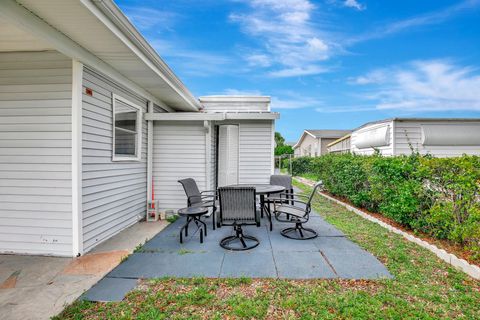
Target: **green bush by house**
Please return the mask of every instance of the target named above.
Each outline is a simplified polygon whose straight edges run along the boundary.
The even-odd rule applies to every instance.
[[[313,158],[302,157],[293,159],[293,174],[323,180],[327,190],[334,195],[345,198],[355,205],[386,216],[403,225],[417,231],[422,231],[440,239],[447,239],[463,245],[474,252],[476,259],[480,259],[480,156],[465,156],[454,158],[436,158],[418,155],[390,157],[383,157],[379,155],[365,156],[348,154],[338,155],[330,154],[321,157]]]

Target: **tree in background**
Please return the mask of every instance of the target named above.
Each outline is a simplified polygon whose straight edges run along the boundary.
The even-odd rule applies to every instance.
[[[282,133],[276,132],[275,133],[275,143],[276,147],[283,146],[285,145],[285,140],[281,134]]]
[[[275,152],[275,156],[279,156],[289,154],[293,154],[294,152],[292,146],[288,145],[285,144],[285,140],[282,135],[278,132],[275,132],[275,145],[276,143]]]

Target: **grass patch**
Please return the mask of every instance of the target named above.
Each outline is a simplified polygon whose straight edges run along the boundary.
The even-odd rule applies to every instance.
[[[172,223],[176,221],[177,219],[178,221],[179,216],[177,214],[173,214],[173,215],[167,217],[166,220],[170,223]]]
[[[224,319],[395,319],[443,319],[447,318],[480,319],[480,283],[438,259],[434,254],[375,224],[317,195],[314,202],[314,209],[328,221],[342,231],[352,240],[373,254],[385,264],[396,279],[371,281],[363,280],[282,280],[241,278],[237,279],[165,279],[144,280],[137,290],[133,291],[121,303],[99,303],[77,302],[65,309],[63,313],[54,319]],[[306,193],[312,188],[297,184]]]

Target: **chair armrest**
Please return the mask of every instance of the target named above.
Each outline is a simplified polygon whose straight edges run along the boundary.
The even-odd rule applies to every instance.
[[[212,193],[216,194],[217,192],[217,190],[205,190],[201,192],[200,193],[200,194],[207,193]]]
[[[294,199],[276,198],[268,198],[268,200],[273,202],[275,206],[278,202],[280,204],[284,204],[286,200],[291,201],[295,203],[299,203],[301,204],[308,205],[308,203],[304,201]],[[294,206],[296,205],[291,205]]]

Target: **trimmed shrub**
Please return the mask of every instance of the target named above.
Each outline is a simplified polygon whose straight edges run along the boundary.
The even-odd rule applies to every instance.
[[[292,159],[293,175],[301,175],[323,180],[326,188],[333,195],[347,199],[354,205],[379,213],[413,230],[424,232],[441,239],[447,239],[465,246],[476,254],[476,258],[480,260],[480,156],[465,156],[454,158],[436,158],[414,154],[410,156],[384,157],[379,155],[365,156],[349,154],[329,154],[318,158],[303,157]]]

